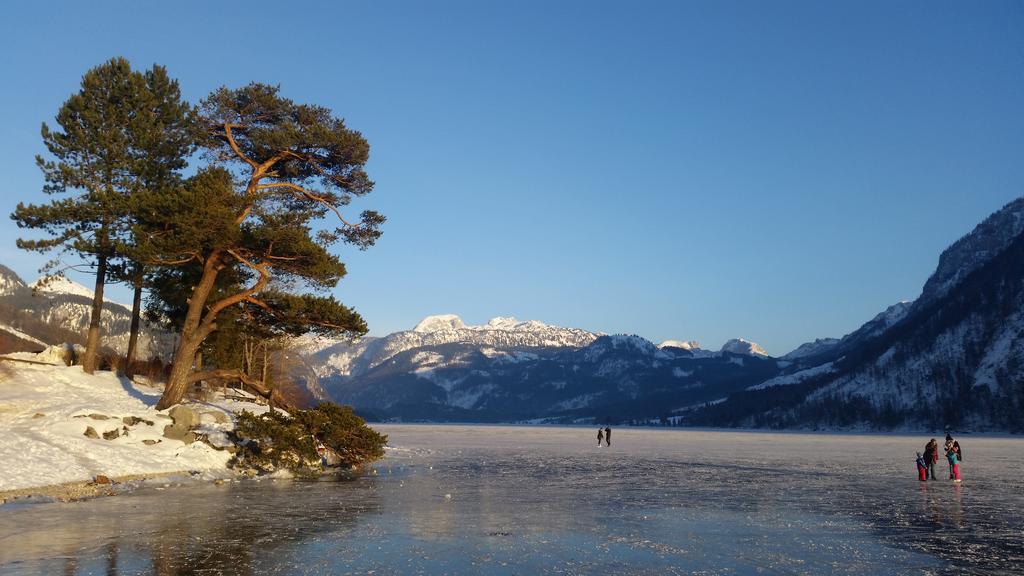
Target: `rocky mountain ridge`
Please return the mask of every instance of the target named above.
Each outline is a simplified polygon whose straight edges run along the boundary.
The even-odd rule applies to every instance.
[[[41,279],[27,285],[15,272],[4,266],[0,266],[0,325],[6,351],[34,351],[45,348],[44,344],[83,343],[91,316],[92,292],[86,287],[62,277],[45,280]],[[121,304],[106,300],[101,316],[102,344],[120,354],[125,354],[129,337],[132,310]],[[155,356],[168,360],[173,349],[174,336],[145,321],[139,337],[139,358]],[[14,330],[2,330],[2,325]]]

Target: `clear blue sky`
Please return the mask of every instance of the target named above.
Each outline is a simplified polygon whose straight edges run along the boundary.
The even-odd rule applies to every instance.
[[[90,67],[121,54],[139,68],[163,63],[194,102],[221,85],[236,87],[252,81],[280,84],[286,97],[330,107],[370,140],[376,191],[353,207],[378,209],[389,217],[382,240],[367,252],[343,251],[350,273],[335,293],[363,314],[375,335],[412,327],[424,315],[455,312],[474,324],[499,314],[651,339],[697,339],[710,349],[741,335],[781,355],[805,340],[847,333],[892,303],[917,297],[941,250],[1024,190],[1024,2],[903,2],[602,2],[594,1],[480,2],[458,2],[17,3],[7,6],[0,28],[0,61],[3,71],[0,212],[9,214],[18,201],[44,201],[33,156],[44,151],[39,134]],[[14,248],[18,229],[7,220],[0,228],[0,261],[32,279],[44,258]]]

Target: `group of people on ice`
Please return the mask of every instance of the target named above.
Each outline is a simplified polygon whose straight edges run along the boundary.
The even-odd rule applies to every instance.
[[[920,481],[926,481],[930,478],[935,481],[935,465],[938,461],[939,455],[939,448],[937,440],[933,438],[926,444],[924,454],[917,453],[917,466]],[[962,461],[962,451],[958,441],[954,440],[948,433],[943,448],[943,452],[949,464],[949,479],[957,483],[961,482],[960,465]]]
[[[599,429],[597,437],[597,444],[599,448],[602,444],[602,441],[606,442],[606,446],[610,446],[610,442],[611,430],[609,426],[603,429]]]

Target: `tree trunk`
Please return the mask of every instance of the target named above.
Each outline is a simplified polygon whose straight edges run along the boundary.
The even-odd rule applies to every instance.
[[[163,395],[156,406],[156,410],[163,410],[180,403],[188,389],[190,383],[189,378],[193,370],[193,362],[200,343],[193,333],[187,336],[183,334],[173,359],[170,374]]]
[[[141,274],[138,274],[135,279],[129,342],[126,355],[125,368],[123,372],[128,378],[134,377],[134,369],[133,365],[136,358],[136,351],[140,324],[142,289],[142,281]]]
[[[169,377],[163,394],[156,407],[160,410],[166,409],[181,402],[187,390],[196,354],[205,335],[200,333],[200,323],[203,319],[203,311],[207,300],[212,292],[220,267],[220,258],[218,253],[214,253],[205,261],[203,274],[191,295],[185,321],[182,326],[178,345],[173,358]]]
[[[99,254],[97,261],[97,271],[90,323],[87,338],[86,349],[83,359],[83,371],[89,374],[95,373],[98,363],[98,356],[101,316],[103,304],[103,294],[105,283],[106,267],[107,263],[105,255]]]

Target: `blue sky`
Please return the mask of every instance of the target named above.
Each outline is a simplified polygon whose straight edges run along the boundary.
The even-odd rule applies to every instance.
[[[343,249],[350,272],[335,294],[363,314],[375,335],[408,328],[428,314],[455,313],[474,324],[502,314],[611,333],[635,333],[652,340],[695,339],[714,349],[730,337],[745,337],[781,355],[807,339],[845,334],[894,302],[916,298],[943,249],[992,212],[1024,193],[1024,4],[1017,2],[441,2],[312,2],[308,3],[145,3],[23,3],[7,6],[0,27],[0,67],[3,71],[0,212],[10,213],[18,201],[45,201],[33,156],[44,151],[38,129],[77,88],[83,72],[115,55],[126,56],[138,69],[163,63],[194,102],[221,85],[236,87],[252,81],[280,84],[286,97],[329,107],[370,140],[375,192],[353,207],[379,209],[390,218],[379,244],[365,253]],[[0,227],[0,261],[30,280],[45,258],[13,247],[20,231],[9,221]]]

